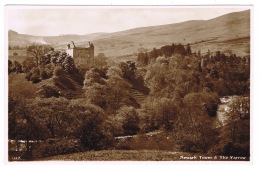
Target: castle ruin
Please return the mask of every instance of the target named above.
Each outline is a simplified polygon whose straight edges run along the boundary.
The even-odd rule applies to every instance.
[[[92,43],[88,42],[85,48],[83,47],[76,47],[73,41],[72,40],[70,44],[67,44],[67,51],[66,49],[67,54],[71,56],[74,60],[75,65],[78,66],[83,66],[94,62],[94,45]]]

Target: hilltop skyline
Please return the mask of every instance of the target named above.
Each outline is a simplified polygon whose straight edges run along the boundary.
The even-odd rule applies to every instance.
[[[117,7],[105,6],[97,6],[93,7],[85,6],[42,6],[6,6],[6,13],[7,29],[15,31],[21,34],[24,34],[40,36],[55,36],[65,34],[76,34],[81,35],[102,32],[111,33],[141,27],[145,27],[177,23],[192,20],[207,20],[221,16],[229,13],[243,11],[251,8],[249,7],[242,6],[236,7],[230,7],[226,8],[220,7],[202,7],[196,8],[192,7],[186,8],[181,7],[165,6],[154,7],[150,6],[146,7],[142,6],[137,7],[125,6]]]

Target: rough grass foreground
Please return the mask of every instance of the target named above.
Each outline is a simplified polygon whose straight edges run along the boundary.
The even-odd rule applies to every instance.
[[[167,151],[145,150],[138,150],[140,151],[132,150],[105,150],[103,151],[96,151],[82,152],[71,154],[61,155],[50,157],[45,158],[37,161],[247,161],[250,159],[245,157],[245,159],[241,157],[232,157],[228,156],[223,159],[223,157],[219,156],[210,155],[195,153],[197,154],[193,154],[185,152],[175,152]]]
[[[126,161],[170,161],[179,160],[180,155],[176,152],[148,150],[137,151],[135,150],[106,150],[102,151],[96,151],[82,152],[71,154],[61,155],[45,158],[41,160],[45,161],[49,160],[54,161],[58,160],[71,161],[121,161],[119,160]]]

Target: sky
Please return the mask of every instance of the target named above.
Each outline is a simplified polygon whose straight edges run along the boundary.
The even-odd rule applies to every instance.
[[[51,6],[5,6],[5,16],[8,31],[10,29],[22,34],[36,35],[41,36],[52,36],[64,34],[80,34],[80,35],[99,32],[115,32],[140,27],[169,24],[187,21],[188,20],[207,20],[229,13],[249,9],[249,7],[234,6],[234,7],[189,7],[157,6],[114,6],[115,7],[107,6]]]

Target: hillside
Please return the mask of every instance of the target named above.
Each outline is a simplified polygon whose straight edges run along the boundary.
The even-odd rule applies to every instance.
[[[158,48],[166,44],[177,43],[187,44],[190,43],[194,51],[200,50],[204,54],[209,48],[211,51],[220,50],[229,53],[235,53],[240,56],[244,56],[249,55],[250,51],[249,49],[250,37],[250,10],[238,12],[228,14],[209,20],[200,20],[188,21],[180,23],[138,28],[112,33],[99,33],[84,35],[72,35],[54,36],[46,37],[17,34],[9,34],[9,45],[16,45],[18,43],[22,45],[27,45],[33,42],[37,42],[53,44],[56,49],[61,49],[66,47],[66,44],[73,40],[77,45],[81,46],[85,45],[87,41],[92,41],[95,46],[95,53],[105,53],[106,56],[113,57],[132,55],[140,49],[151,49],[154,47]]]
[[[231,45],[234,51],[240,55],[248,55],[247,51],[249,47],[250,33],[250,11],[245,11],[243,12],[233,13],[222,16],[211,20],[205,21],[189,21],[181,23],[166,25],[142,28],[138,28],[130,30],[109,34],[107,34],[105,38],[94,41],[94,44],[98,47],[97,51],[104,52],[107,56],[112,56],[115,54],[120,55],[131,54],[136,51],[140,48],[145,48],[150,49],[154,47],[158,48],[166,44],[176,43],[180,43],[184,44],[191,43],[193,50],[197,50],[201,49],[203,54],[209,49],[215,50],[219,49],[225,51],[229,50]],[[233,40],[232,42],[227,40]]]
[[[18,45],[22,47],[27,46],[33,43],[50,44],[51,44],[55,47],[59,47],[59,46],[63,48],[71,41],[79,42],[84,41],[91,41],[95,39],[97,39],[103,35],[107,34],[105,33],[97,33],[82,35],[77,35],[73,34],[54,36],[37,36],[22,34],[20,34],[12,30],[9,30],[8,35],[9,44],[10,46],[14,46]]]
[[[26,80],[25,76],[27,76],[23,73],[17,74],[10,73],[8,77],[9,91],[10,96],[12,93],[17,94],[21,97],[26,98],[34,98],[41,95],[36,92],[38,91],[45,85],[53,87],[58,91],[60,92],[61,96],[66,98],[69,99],[80,98],[84,96],[84,94],[82,90],[82,86],[79,82],[75,81],[75,77],[71,75],[63,75],[65,76],[59,78],[55,77],[49,78],[51,79],[44,80],[36,84]]]

